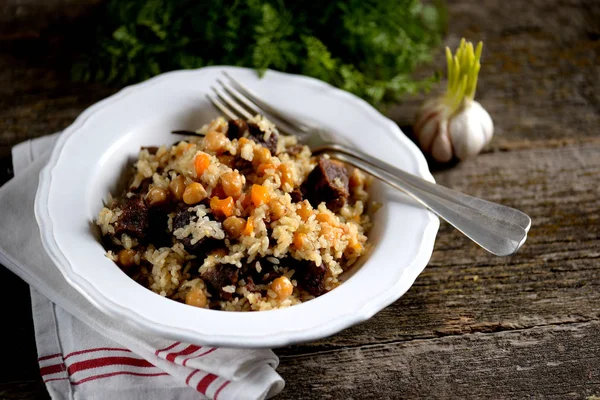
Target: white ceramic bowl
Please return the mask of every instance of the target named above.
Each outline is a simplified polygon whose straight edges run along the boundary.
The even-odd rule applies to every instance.
[[[429,261],[439,224],[437,217],[410,201],[406,197],[378,182],[372,186],[372,197],[385,205],[374,216],[374,227],[368,237],[374,248],[343,285],[320,297],[286,309],[258,312],[227,312],[195,308],[161,297],[133,281],[107,258],[92,222],[126,167],[136,156],[140,146],[173,143],[181,138],[169,133],[176,129],[195,129],[218,115],[205,96],[224,69],[260,94],[268,101],[295,116],[309,119],[335,131],[360,148],[407,171],[433,181],[424,158],[415,145],[405,137],[396,125],[359,98],[314,79],[269,71],[260,80],[253,70],[229,67],[211,67],[197,70],[171,72],[127,88],[87,109],[60,137],[47,167],[42,171],[35,207],[36,216],[45,248],[68,282],[99,309],[140,329],[162,337],[204,345],[236,347],[275,347],[322,338],[369,318],[404,294]]]

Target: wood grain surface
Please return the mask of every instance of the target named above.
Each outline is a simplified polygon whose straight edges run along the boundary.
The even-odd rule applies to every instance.
[[[472,160],[447,168],[431,163],[435,178],[440,184],[524,210],[534,219],[528,241],[516,256],[505,258],[492,257],[442,222],[431,261],[406,295],[368,321],[323,340],[275,350],[281,359],[278,371],[286,381],[286,388],[277,399],[316,399],[479,398],[592,399],[600,394],[600,73],[600,2],[589,0],[461,0],[449,2],[450,25],[446,43],[454,48],[461,37],[484,41],[484,57],[477,97],[495,120],[496,136],[484,153]],[[11,176],[10,149],[15,143],[63,129],[85,108],[119,89],[114,87],[71,82],[68,76],[73,36],[81,31],[100,1],[50,1],[40,8],[37,1],[9,0],[0,7],[0,181]],[[37,365],[27,285],[1,267],[0,279],[9,290],[0,294],[7,328],[2,330],[3,343],[10,343],[3,356],[16,364],[1,363],[0,398],[48,398]],[[387,113],[402,127],[409,126],[423,96],[392,106]],[[442,51],[433,67],[443,67]]]

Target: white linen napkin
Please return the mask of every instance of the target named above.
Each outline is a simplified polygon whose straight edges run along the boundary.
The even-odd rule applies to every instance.
[[[48,160],[56,135],[23,142],[12,149],[15,177],[0,189],[0,262],[30,284],[35,333],[41,374],[52,398],[59,399],[193,399],[203,398],[222,399],[261,399],[274,396],[283,389],[284,381],[275,371],[279,358],[270,350],[250,350],[203,347],[152,337],[100,312],[66,282],[43,249],[33,210],[39,173]]]

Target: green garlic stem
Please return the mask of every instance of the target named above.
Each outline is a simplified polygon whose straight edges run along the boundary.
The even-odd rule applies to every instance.
[[[447,72],[448,76],[447,90],[444,98],[447,105],[450,109],[451,115],[455,113],[461,106],[465,99],[473,100],[475,95],[479,71],[481,67],[480,62],[483,44],[481,41],[474,50],[473,43],[466,41],[463,37],[456,51],[454,57],[448,47],[446,47]]]

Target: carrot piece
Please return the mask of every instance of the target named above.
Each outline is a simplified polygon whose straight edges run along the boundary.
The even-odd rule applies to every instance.
[[[242,232],[242,234],[246,236],[250,236],[253,233],[254,229],[254,222],[252,218],[250,217],[249,217],[246,222],[246,224]]]
[[[210,164],[210,157],[208,154],[204,153],[200,153],[195,157],[194,162],[194,164],[197,176],[200,177],[208,168]]]
[[[255,207],[257,207],[268,202],[269,200],[269,196],[267,192],[267,188],[261,185],[254,184],[251,189],[251,198],[253,203]]]
[[[231,196],[221,200],[217,196],[211,198],[210,203],[210,207],[212,211],[216,214],[221,214],[227,217],[233,215],[234,203],[233,199]]]

